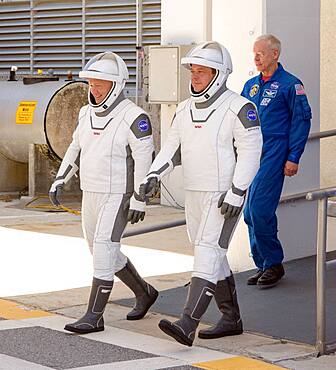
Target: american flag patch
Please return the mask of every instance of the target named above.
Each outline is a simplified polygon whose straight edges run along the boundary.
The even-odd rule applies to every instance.
[[[303,85],[299,84],[295,84],[296,95],[305,95],[305,91]]]

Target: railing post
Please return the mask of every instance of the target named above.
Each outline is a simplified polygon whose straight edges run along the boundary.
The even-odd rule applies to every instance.
[[[325,303],[326,299],[326,251],[327,225],[327,215],[328,197],[321,197],[323,198],[318,200],[318,224],[317,247],[316,272],[317,276],[316,290],[317,298],[317,338],[316,346],[319,354],[325,354],[326,350],[326,307]]]

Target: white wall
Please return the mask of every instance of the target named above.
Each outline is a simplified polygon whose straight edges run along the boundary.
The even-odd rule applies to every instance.
[[[234,73],[229,77],[228,86],[236,92],[240,92],[245,81],[257,73],[254,67],[252,49],[255,38],[264,33],[273,33],[282,40],[283,48],[281,60],[285,68],[303,80],[314,115],[312,132],[319,131],[319,105],[320,93],[319,89],[320,49],[320,0],[212,0],[212,39],[223,43],[232,55]],[[287,260],[313,254],[315,252],[317,204],[300,201],[280,206],[278,210],[280,237],[284,247]],[[162,31],[163,43],[184,43],[205,41],[202,37],[206,28],[204,12],[204,0],[162,0]],[[301,192],[319,187],[319,142],[313,142],[308,145],[300,166],[299,176],[285,180],[284,195]],[[241,219],[231,243],[229,253],[230,264],[234,271],[242,271],[253,267],[253,263],[249,255],[249,246],[246,227]],[[181,174],[170,184],[175,197],[183,201]],[[163,116],[170,117],[172,109],[163,106]],[[168,120],[162,119],[163,141]]]

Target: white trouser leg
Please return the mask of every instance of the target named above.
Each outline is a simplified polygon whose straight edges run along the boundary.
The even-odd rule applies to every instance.
[[[126,197],[122,194],[113,194],[91,193],[86,192],[83,196],[83,209],[85,209],[83,217],[83,230],[93,254],[94,277],[104,280],[113,280],[115,272],[120,270],[126,265],[127,259],[125,255],[120,251],[120,239],[127,223],[127,212],[122,208]],[[91,232],[94,228],[94,233]]]
[[[217,205],[221,193],[217,192],[208,192],[186,191],[185,195],[186,213],[188,231],[190,239],[194,247],[194,266],[192,276],[201,278],[207,280],[216,284],[219,281],[230,275],[230,269],[226,255],[229,243],[238,219],[225,221]]]

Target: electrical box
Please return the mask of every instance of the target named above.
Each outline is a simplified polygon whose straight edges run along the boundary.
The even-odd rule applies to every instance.
[[[190,72],[186,68],[181,65],[181,58],[184,57],[193,46],[194,45],[160,45],[156,46],[149,46],[148,76],[149,80],[148,93],[148,99],[149,103],[162,104],[177,104],[190,96],[189,90]]]

